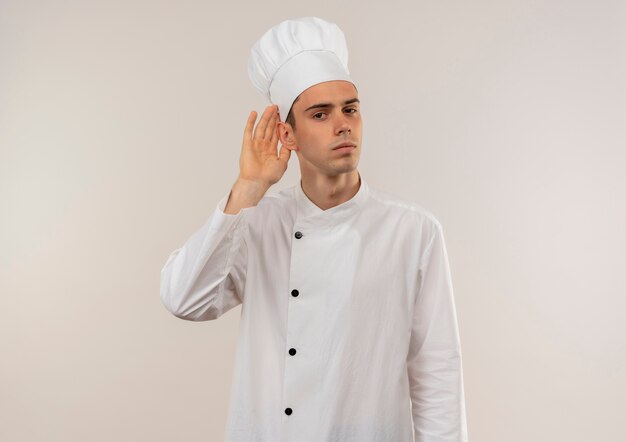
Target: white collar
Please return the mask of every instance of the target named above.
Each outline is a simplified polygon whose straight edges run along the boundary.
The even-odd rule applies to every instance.
[[[356,194],[350,199],[338,205],[325,210],[320,208],[312,202],[304,192],[300,180],[298,184],[293,187],[297,205],[296,223],[299,227],[304,226],[329,227],[340,223],[346,219],[349,215],[354,213],[360,209],[369,196],[369,187],[359,172],[360,185]]]

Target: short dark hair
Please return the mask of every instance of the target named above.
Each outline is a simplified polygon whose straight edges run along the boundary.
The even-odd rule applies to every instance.
[[[293,102],[291,107],[285,120],[286,123],[290,124],[294,131],[295,131],[296,127],[296,124],[295,117],[292,111],[293,111],[293,106],[298,100],[300,96],[299,94]]]
[[[295,122],[295,118],[293,114],[291,108],[290,110],[285,121],[286,123],[290,124],[293,129],[295,130],[296,123]]]

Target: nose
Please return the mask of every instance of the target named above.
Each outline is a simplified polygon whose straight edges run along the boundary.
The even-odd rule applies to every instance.
[[[347,117],[342,111],[340,111],[340,115],[337,117],[336,122],[336,130],[338,134],[344,134],[351,133],[351,127]]]

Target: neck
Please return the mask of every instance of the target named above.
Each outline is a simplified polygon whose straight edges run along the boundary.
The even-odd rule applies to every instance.
[[[334,176],[327,176],[321,175],[311,176],[304,174],[301,177],[301,187],[306,196],[317,206],[323,210],[331,208],[351,199],[358,191],[361,185],[360,176],[356,168],[354,171]]]

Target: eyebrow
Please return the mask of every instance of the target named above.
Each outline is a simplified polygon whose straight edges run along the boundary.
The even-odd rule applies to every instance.
[[[306,112],[312,109],[321,108],[331,108],[335,106],[331,103],[319,103],[311,106],[307,108],[304,112]],[[344,102],[343,105],[346,105],[354,103],[360,103],[360,100],[357,98],[353,98]]]

